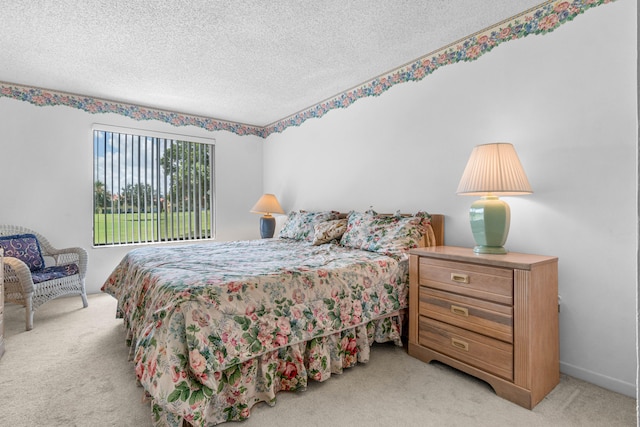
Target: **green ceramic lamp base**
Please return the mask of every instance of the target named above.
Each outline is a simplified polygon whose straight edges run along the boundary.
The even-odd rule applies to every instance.
[[[476,243],[474,250],[475,253],[490,254],[504,254],[508,252],[503,247],[508,235],[510,223],[510,210],[508,204],[501,200],[495,196],[490,195],[483,197],[472,204],[470,210],[469,215],[472,232]]]
[[[473,253],[484,254],[506,254],[507,252],[505,248],[501,246],[500,247],[486,246],[475,246],[473,250],[475,252]]]

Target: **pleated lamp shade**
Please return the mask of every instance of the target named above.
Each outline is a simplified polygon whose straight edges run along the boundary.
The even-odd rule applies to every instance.
[[[457,189],[457,195],[483,195],[492,194],[501,196],[529,194],[533,192],[513,145],[509,143],[492,143],[477,146],[473,149]]]

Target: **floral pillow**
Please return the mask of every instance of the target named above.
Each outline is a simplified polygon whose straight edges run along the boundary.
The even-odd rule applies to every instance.
[[[425,228],[425,246],[429,247],[437,245],[435,234],[433,229],[431,226],[431,215],[424,211],[418,211],[414,216],[422,219],[423,224]]]
[[[314,237],[314,228],[317,223],[339,219],[339,213],[334,211],[320,211],[316,212],[298,211],[291,211],[288,217],[279,233],[279,238],[302,240],[312,242]]]
[[[327,221],[319,223],[314,226],[314,234],[312,244],[317,245],[328,243],[334,240],[338,240],[339,241],[346,230],[347,226],[347,219],[339,219],[335,220]]]
[[[356,212],[349,212],[347,228],[340,241],[343,246],[356,248],[385,254],[399,258],[407,258],[409,249],[421,246],[430,221],[428,214],[420,213],[416,216],[404,217],[398,214],[391,216],[378,215],[371,212],[360,213]]]
[[[45,263],[41,253],[39,243],[35,235],[31,234],[20,234],[16,235],[4,236],[0,237],[0,246],[4,252],[4,256],[17,258],[24,262],[29,267],[30,271],[34,271],[39,270],[45,267]]]

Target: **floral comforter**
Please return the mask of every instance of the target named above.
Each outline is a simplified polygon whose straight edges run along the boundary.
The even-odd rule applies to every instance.
[[[268,390],[270,394],[241,404],[222,405],[213,415],[220,403],[214,399],[226,386],[233,385],[233,397],[247,388],[239,383],[258,356],[276,360],[275,368],[288,377],[286,359],[302,359],[301,350],[287,357],[282,350],[290,351],[302,343],[319,343],[319,337],[334,337],[363,327],[363,335],[374,333],[367,330],[375,319],[389,318],[407,305],[408,263],[382,254],[330,244],[314,246],[307,242],[283,239],[210,243],[158,248],[152,247],[137,249],[126,255],[101,288],[118,300],[118,316],[124,320],[138,379],[152,399],[155,420],[177,420],[176,425],[183,419],[198,425],[211,425],[230,419],[248,418],[248,408],[256,401],[272,399],[271,374],[263,375],[255,388]],[[277,390],[294,388],[279,384]]]

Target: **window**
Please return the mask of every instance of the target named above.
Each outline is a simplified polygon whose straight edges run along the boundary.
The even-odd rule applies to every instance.
[[[130,129],[96,126],[93,130],[94,165],[93,170],[94,196],[93,211],[94,215],[93,232],[93,246],[99,246],[207,239],[214,236],[214,141],[201,138],[164,134],[146,134]]]

